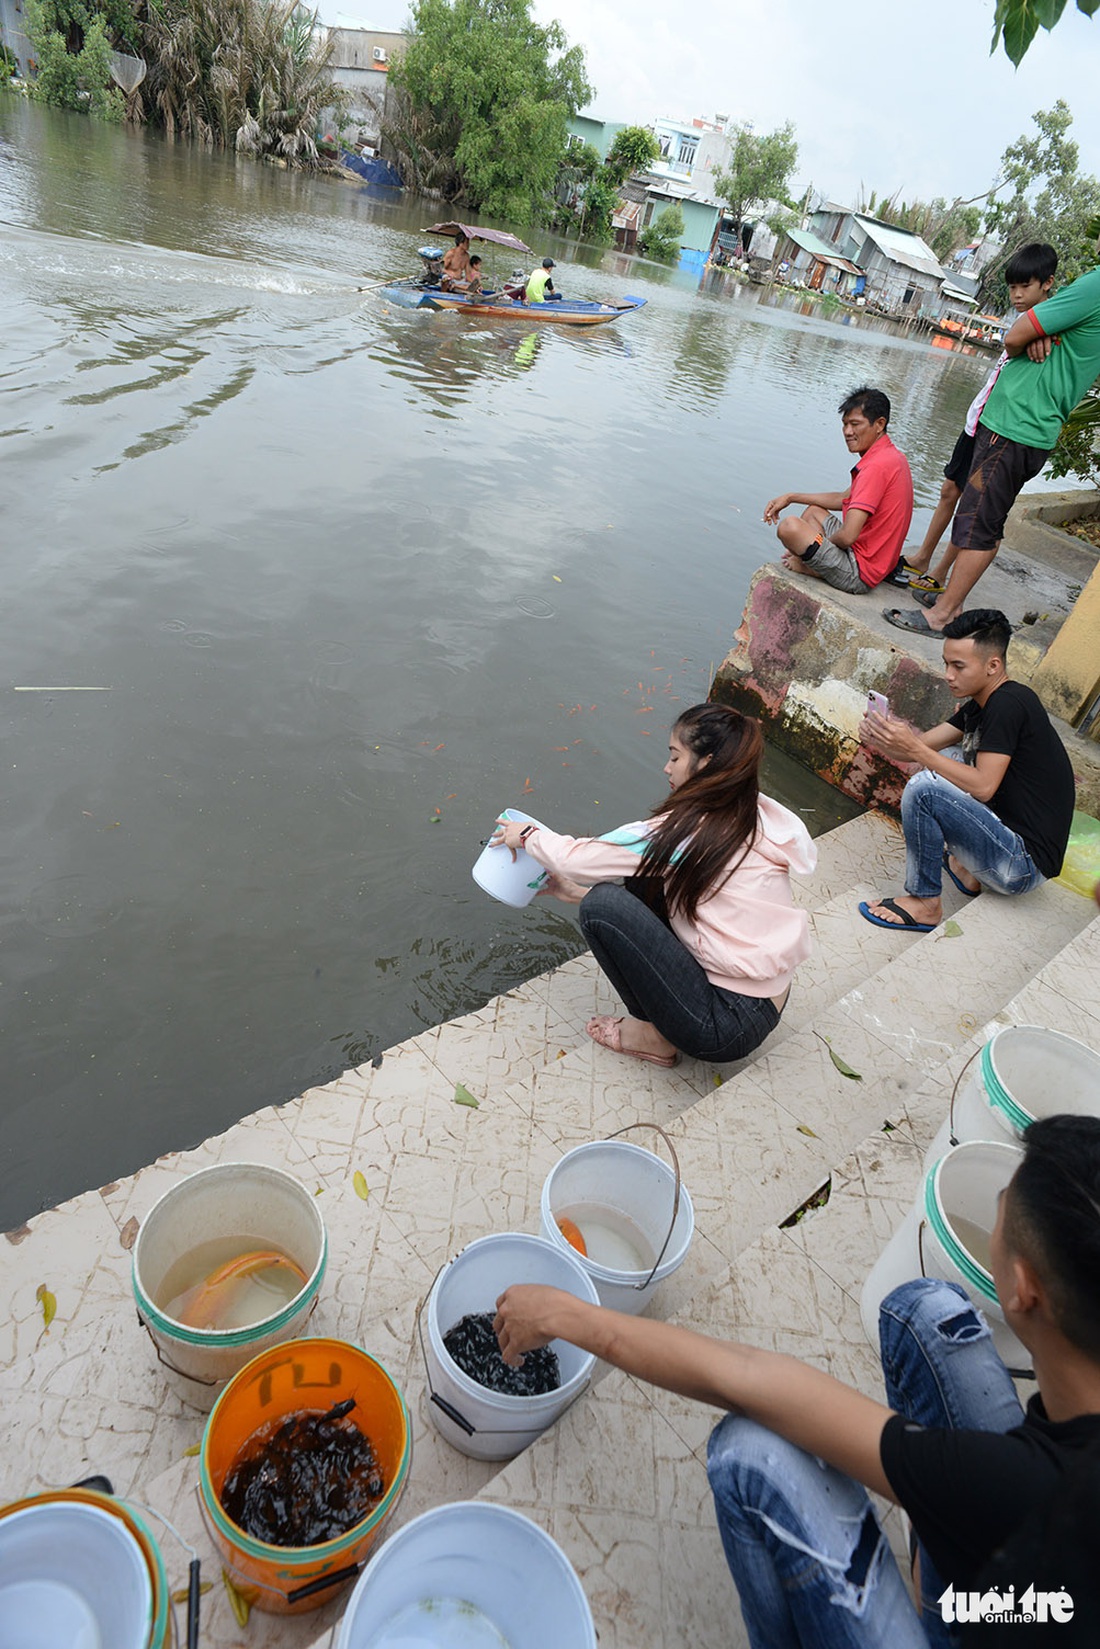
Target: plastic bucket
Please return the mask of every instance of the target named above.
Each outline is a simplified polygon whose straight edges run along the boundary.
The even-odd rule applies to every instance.
[[[521,848],[517,850],[514,863],[508,848],[486,844],[472,869],[473,880],[485,891],[499,901],[516,908],[527,907],[548,880],[549,873]],[[506,808],[500,816],[512,822],[542,824],[531,816],[515,808]]]
[[[139,1318],[147,1329],[174,1388],[193,1406],[208,1410],[225,1383],[259,1352],[298,1334],[316,1303],[327,1259],[327,1238],[316,1200],[298,1180],[282,1170],[258,1163],[234,1162],[203,1169],[174,1186],[160,1198],[143,1221],[133,1248],[132,1281]],[[194,1328],[168,1317],[156,1304],[157,1295],[174,1262],[206,1241],[242,1236],[242,1248],[276,1246],[290,1255],[308,1279],[298,1294],[281,1309],[245,1328]]]
[[[134,1514],[121,1515],[119,1504],[104,1496],[64,1492],[32,1497],[0,1509],[0,1649],[142,1649],[161,1649],[169,1640],[167,1581],[154,1543],[142,1525],[144,1540],[137,1537]]]
[[[931,1166],[952,1145],[968,1140],[989,1139],[1015,1143],[1028,1125],[1037,1118],[1063,1113],[1100,1117],[1100,1054],[1064,1033],[1036,1026],[1004,1027],[989,1038],[970,1067],[967,1081],[958,1083],[947,1118],[926,1155],[925,1166]]]
[[[541,1234],[556,1247],[572,1255],[595,1284],[602,1305],[635,1315],[645,1307],[658,1285],[684,1262],[694,1233],[694,1212],[690,1196],[681,1183],[673,1146],[660,1129],[674,1156],[674,1169],[646,1149],[616,1138],[577,1146],[564,1155],[547,1176],[541,1191]],[[557,1222],[557,1216],[578,1209],[591,1210],[593,1220],[607,1220],[613,1232],[617,1216],[645,1240],[652,1261],[646,1270],[623,1269],[579,1253],[567,1240]],[[584,1232],[582,1217],[576,1221]]]
[[[360,1348],[335,1339],[312,1338],[273,1347],[259,1355],[226,1386],[207,1419],[200,1455],[200,1501],[208,1529],[241,1594],[262,1611],[282,1614],[307,1612],[330,1600],[333,1588],[351,1581],[399,1501],[411,1462],[411,1429],[404,1399],[382,1364]],[[372,1443],[387,1486],[383,1498],[367,1518],[335,1539],[306,1548],[282,1547],[257,1540],[236,1525],[223,1508],[220,1497],[227,1477],[247,1441],[260,1426],[302,1412],[321,1414],[350,1397],[356,1398],[353,1418]]]
[[[1007,1186],[1024,1155],[1020,1146],[1009,1142],[978,1140],[955,1145],[933,1166],[926,1170],[916,1202],[868,1275],[861,1297],[861,1317],[869,1341],[878,1348],[878,1312],[882,1301],[893,1288],[922,1275],[959,1283],[987,1318],[998,1354],[1011,1370],[1028,1370],[1031,1357],[1005,1323],[990,1270],[987,1242],[996,1220],[998,1194]]]
[[[593,1304],[600,1303],[596,1287],[571,1251],[563,1251],[540,1237],[519,1233],[502,1233],[476,1239],[445,1265],[436,1279],[420,1317],[427,1322],[427,1343],[420,1328],[430,1394],[429,1415],[440,1434],[464,1455],[483,1460],[510,1459],[542,1434],[585,1389],[596,1357],[561,1340],[551,1342],[560,1364],[561,1384],[555,1391],[538,1396],[516,1396],[494,1393],[470,1378],[451,1360],[442,1339],[464,1316],[494,1310],[497,1297],[512,1284],[539,1283],[563,1289]]]
[[[588,1603],[573,1566],[552,1538],[521,1513],[489,1502],[472,1501],[440,1506],[418,1516],[388,1540],[358,1582],[337,1633],[334,1649],[396,1649],[401,1643],[437,1643],[459,1649],[504,1644],[517,1649],[596,1649],[597,1640]]]

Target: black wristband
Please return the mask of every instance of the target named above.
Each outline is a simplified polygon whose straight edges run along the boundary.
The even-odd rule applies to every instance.
[[[533,824],[528,824],[521,830],[519,838],[520,845],[523,846],[529,837],[537,827]]]

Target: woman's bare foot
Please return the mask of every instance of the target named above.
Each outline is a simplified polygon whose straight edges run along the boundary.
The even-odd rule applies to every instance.
[[[680,1056],[674,1045],[661,1035],[651,1023],[624,1016],[605,1016],[595,1016],[586,1026],[586,1032],[597,1043],[615,1053],[670,1067],[678,1062]]]

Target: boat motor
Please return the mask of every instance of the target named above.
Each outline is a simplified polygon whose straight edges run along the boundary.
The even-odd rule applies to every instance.
[[[417,253],[423,261],[424,267],[422,278],[422,285],[437,287],[441,285],[443,277],[443,252],[439,247],[421,247]]]

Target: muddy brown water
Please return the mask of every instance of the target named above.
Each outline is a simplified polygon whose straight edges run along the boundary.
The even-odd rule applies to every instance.
[[[564,829],[591,833],[639,815],[664,794],[664,742],[678,708],[699,700],[731,641],[752,571],[774,553],[762,503],[787,486],[839,486],[848,471],[835,405],[861,380],[887,388],[926,514],[967,403],[989,364],[895,336],[886,324],[536,235],[571,295],[648,298],[639,315],[589,335],[397,310],[361,287],[410,270],[433,209],[44,111],[0,91],[0,458],[2,473],[4,825],[0,866],[4,1079],[0,1110],[0,1229],[288,1098],[578,951],[574,918],[546,903],[520,913],[490,903],[469,870],[497,809],[512,802]],[[775,756],[767,783],[818,831],[846,815],[845,804],[808,774]]]

